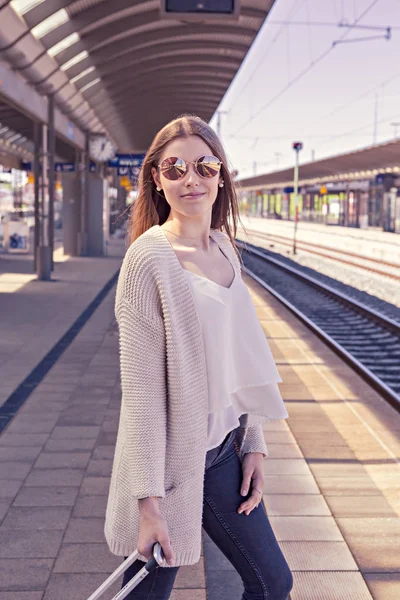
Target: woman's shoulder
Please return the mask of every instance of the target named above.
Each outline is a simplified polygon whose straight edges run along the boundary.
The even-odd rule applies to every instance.
[[[153,226],[147,230],[132,242],[126,251],[123,263],[124,267],[128,265],[132,268],[137,268],[145,266],[147,268],[152,265],[156,265],[162,252],[157,234],[157,226]]]
[[[118,282],[117,297],[119,299],[125,298],[131,303],[141,302],[140,298],[145,298],[151,296],[157,296],[157,275],[160,269],[160,245],[155,235],[154,226],[139,236],[129,247],[126,252],[122,263]]]

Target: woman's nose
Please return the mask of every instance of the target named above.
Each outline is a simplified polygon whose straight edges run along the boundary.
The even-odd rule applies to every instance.
[[[195,168],[193,164],[189,164],[188,166],[188,170],[186,174],[186,184],[189,183],[199,182],[198,181],[199,177],[195,170]]]

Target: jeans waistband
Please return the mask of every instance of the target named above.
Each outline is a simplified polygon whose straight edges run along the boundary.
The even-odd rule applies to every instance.
[[[229,432],[219,446],[213,448],[206,453],[206,462],[205,467],[206,469],[213,465],[217,463],[228,453],[234,448],[234,442],[236,435],[236,428]]]

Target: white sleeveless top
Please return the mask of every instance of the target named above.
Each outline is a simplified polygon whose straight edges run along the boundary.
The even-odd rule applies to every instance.
[[[205,351],[208,381],[208,403],[209,409],[207,451],[219,445],[228,433],[240,425],[239,419],[240,415],[247,415],[247,427],[269,420],[289,418],[277,384],[281,379],[247,287],[232,265],[235,276],[229,289],[206,278],[184,269],[191,287],[197,312],[200,320]]]

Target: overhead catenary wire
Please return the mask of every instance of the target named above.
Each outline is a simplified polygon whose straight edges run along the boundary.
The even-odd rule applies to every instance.
[[[294,0],[292,6],[286,15],[286,20],[282,22],[282,26],[275,35],[268,47],[259,60],[244,84],[236,95],[235,98],[235,103],[236,103],[258,69],[260,65],[265,59],[276,42],[287,24],[291,22],[287,20],[290,14],[295,15],[305,2],[307,0]],[[229,112],[233,109],[231,108],[227,111]],[[269,23],[267,20],[267,26]]]
[[[335,47],[333,44],[326,49],[313,61],[311,61],[309,65],[301,71],[291,80],[276,94],[253,115],[248,119],[236,130],[235,135],[245,128],[252,121],[268,108],[296,83],[301,79],[332,52]],[[349,34],[352,28],[380,1],[378,0],[373,0],[369,5],[348,28],[339,39],[342,40]]]

